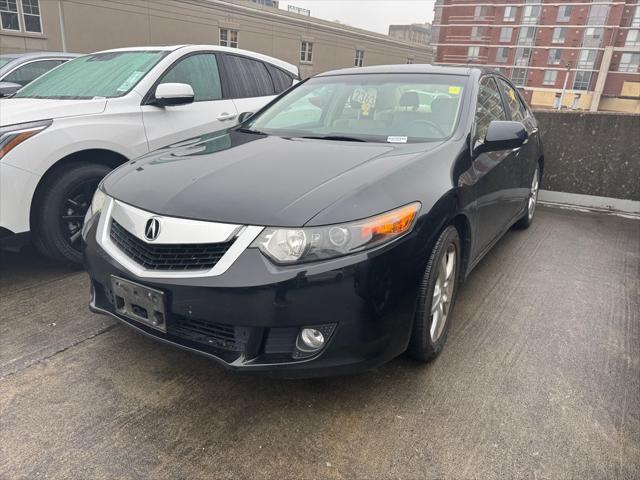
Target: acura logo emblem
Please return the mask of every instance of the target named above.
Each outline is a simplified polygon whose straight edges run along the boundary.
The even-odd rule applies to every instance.
[[[156,217],[152,217],[146,222],[145,229],[145,236],[148,240],[153,241],[157,239],[159,235],[160,231],[160,220]]]

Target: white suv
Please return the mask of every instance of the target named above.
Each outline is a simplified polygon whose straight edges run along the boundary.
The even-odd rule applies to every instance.
[[[81,263],[81,230],[84,216],[96,187],[106,173],[128,160],[177,141],[233,126],[242,112],[255,112],[298,80],[297,67],[267,56],[232,48],[202,45],[116,49],[83,56],[62,65],[27,85],[10,98],[0,100],[0,247],[18,248],[30,238],[41,252],[61,262]]]

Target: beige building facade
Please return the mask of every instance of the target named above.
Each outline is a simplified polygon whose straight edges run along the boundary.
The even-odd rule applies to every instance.
[[[431,63],[433,59],[431,48],[399,41],[384,35],[289,12],[249,1],[223,0],[15,0],[15,11],[1,12],[3,20],[0,30],[0,54],[29,51],[63,51],[85,53],[113,48],[148,45],[164,45],[194,43],[232,46],[273,56],[299,66],[302,77],[337,68],[384,64]],[[8,5],[13,8],[13,0]]]

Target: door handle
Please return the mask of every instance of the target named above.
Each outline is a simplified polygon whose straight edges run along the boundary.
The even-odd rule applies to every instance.
[[[236,114],[232,114],[225,112],[224,112],[218,116],[217,119],[217,120],[222,121],[227,121],[235,119],[237,115]]]

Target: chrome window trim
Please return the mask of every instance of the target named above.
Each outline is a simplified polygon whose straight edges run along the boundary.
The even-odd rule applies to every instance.
[[[128,271],[141,278],[197,278],[217,276],[226,272],[237,259],[262,232],[264,226],[247,226],[185,219],[153,214],[108,197],[101,213],[97,228],[96,239],[101,248]],[[188,271],[176,271],[150,270],[143,267],[130,258],[111,241],[110,232],[113,218],[132,234],[149,244],[221,243],[236,238],[231,246],[214,267],[208,270]],[[161,223],[160,233],[157,239],[151,242],[144,238],[144,227],[148,219],[153,217],[159,219]]]

